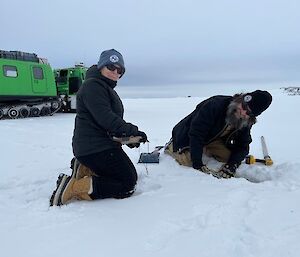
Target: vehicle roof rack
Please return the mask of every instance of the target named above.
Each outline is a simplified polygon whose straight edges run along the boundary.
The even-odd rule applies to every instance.
[[[40,61],[38,57],[35,53],[29,53],[18,51],[10,51],[0,50],[0,58],[7,59],[17,60],[33,62],[38,62]]]

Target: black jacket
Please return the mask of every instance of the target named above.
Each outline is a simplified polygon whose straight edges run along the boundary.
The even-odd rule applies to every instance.
[[[191,156],[194,168],[200,168],[203,164],[202,159],[203,147],[219,137],[227,125],[225,119],[228,106],[232,100],[232,96],[214,96],[198,104],[195,110],[181,121],[173,128],[172,135],[174,152],[184,148],[190,148]],[[240,130],[236,130],[228,136],[225,142],[226,146],[231,150],[231,155],[228,163],[233,164],[239,164],[249,152],[249,145],[252,141],[250,133],[251,127],[245,127]]]
[[[114,89],[117,83],[102,76],[96,66],[96,64],[88,69],[85,82],[82,85],[77,93],[76,100],[76,105],[77,114],[75,120],[75,125],[72,144],[75,157],[85,156],[94,153],[101,152],[108,149],[121,147],[121,144],[113,141],[110,135],[123,136],[135,136],[138,131],[138,127],[123,120],[124,108],[121,100]]]

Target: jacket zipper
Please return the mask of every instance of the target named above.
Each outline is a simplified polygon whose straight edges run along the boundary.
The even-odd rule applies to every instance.
[[[233,131],[227,138],[225,142],[225,144],[226,146],[229,140],[233,135],[234,134],[239,130],[237,129]]]

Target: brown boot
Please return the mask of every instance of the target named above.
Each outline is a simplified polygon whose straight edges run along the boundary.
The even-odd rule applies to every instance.
[[[69,176],[64,174],[60,174],[57,181],[57,187],[55,191],[53,193],[50,200],[50,206],[59,206],[65,204],[69,201],[73,199],[82,200],[92,200],[90,196],[93,190],[92,187],[92,178],[90,177],[85,177],[77,180]]]
[[[90,177],[93,176],[98,176],[87,167],[82,164],[75,158],[75,160],[73,166],[72,173],[71,177],[75,179],[80,179],[85,177],[86,176]]]

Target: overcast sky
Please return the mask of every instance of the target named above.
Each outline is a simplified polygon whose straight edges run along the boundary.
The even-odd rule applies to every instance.
[[[33,52],[48,59],[53,68],[59,68],[71,66],[80,61],[89,66],[97,62],[101,51],[112,48],[119,50],[124,56],[127,71],[124,77],[125,84],[190,83],[205,83],[222,81],[257,80],[300,80],[300,11],[300,0],[254,0],[250,1],[234,0],[156,0],[116,0],[112,1],[94,0],[53,0],[49,1],[35,0],[0,0],[1,5],[1,32],[0,49]]]

